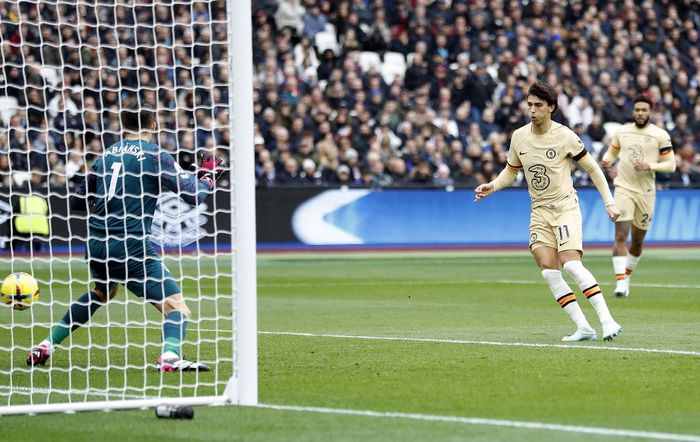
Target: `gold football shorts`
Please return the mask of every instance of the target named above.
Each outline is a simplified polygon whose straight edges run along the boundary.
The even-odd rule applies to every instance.
[[[529,229],[530,235],[529,246],[531,250],[544,246],[552,247],[559,252],[567,250],[577,250],[582,251],[582,218],[577,196],[573,196],[556,205],[542,206],[532,209]]]
[[[634,226],[642,230],[648,230],[650,226],[654,210],[655,200],[655,194],[649,195],[641,195],[616,186],[614,196],[615,203],[621,214],[617,221],[631,221]]]

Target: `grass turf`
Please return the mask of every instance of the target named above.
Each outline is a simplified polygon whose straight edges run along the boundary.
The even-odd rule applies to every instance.
[[[529,255],[521,253],[394,253],[262,256],[259,260],[259,379],[260,402],[266,404],[469,417],[700,435],[699,355],[642,351],[638,349],[697,351],[700,334],[697,328],[699,282],[696,271],[700,258],[698,251],[647,251],[634,277],[630,299],[607,298],[611,311],[626,330],[613,344],[602,341],[559,347],[561,337],[573,329],[550,295]],[[54,308],[41,303],[25,313],[0,309],[0,347],[17,347],[0,360],[0,404],[27,402],[27,393],[9,395],[9,378],[15,387],[48,388],[49,372],[53,390],[111,387],[111,395],[176,394],[182,384],[202,395],[221,391],[230,372],[230,362],[217,362],[215,373],[166,377],[138,367],[154,361],[159,351],[158,316],[137,302],[111,305],[96,315],[95,326],[75,333],[73,343],[92,349],[57,352],[50,372],[21,368],[26,354],[23,348],[47,333],[44,327],[28,327],[31,321],[59,320],[71,289],[75,297],[84,291],[85,265],[77,260],[68,265],[34,260],[32,272],[40,279],[60,280],[42,300],[54,299]],[[151,411],[137,411],[83,414],[0,418],[0,439],[28,439],[25,428],[46,429],[58,439],[86,440],[97,435],[110,439],[155,440],[165,435],[172,439],[241,440],[393,440],[401,438],[412,440],[614,440],[615,436],[434,421],[420,421],[388,416],[369,417],[244,407],[197,407],[194,421],[184,422],[155,420]],[[169,265],[176,275],[206,275],[182,281],[196,318],[222,316],[192,327],[191,337],[206,340],[185,350],[205,362],[230,357],[230,341],[210,342],[227,334],[215,331],[230,327],[230,299],[211,295],[228,291],[231,278],[214,276],[213,263],[184,259]],[[612,291],[612,267],[607,252],[588,254],[584,260],[608,294]],[[118,326],[126,317],[152,321],[150,328]],[[579,299],[590,321],[600,331],[594,311],[585,299]],[[14,262],[16,271],[28,270],[28,263]],[[73,364],[86,369],[67,372],[69,357]],[[132,366],[101,371],[107,360],[114,366]],[[498,345],[494,343],[544,344],[549,346]],[[197,291],[211,297],[195,303]],[[32,397],[36,401],[46,400],[44,393]],[[121,349],[126,340],[136,345]],[[216,268],[227,269],[225,259]]]

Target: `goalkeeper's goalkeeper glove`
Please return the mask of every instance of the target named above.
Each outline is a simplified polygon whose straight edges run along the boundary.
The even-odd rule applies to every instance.
[[[223,165],[223,160],[213,155],[204,155],[201,159],[197,176],[199,180],[205,180],[210,184],[210,188],[213,189],[215,183],[221,176],[224,170]]]

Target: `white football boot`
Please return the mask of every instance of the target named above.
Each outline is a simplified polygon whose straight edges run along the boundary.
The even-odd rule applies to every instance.
[[[624,278],[626,279],[618,280],[614,291],[614,295],[617,297],[628,297],[629,295],[629,278]]]
[[[562,341],[566,342],[587,341],[593,341],[597,339],[596,331],[589,327],[579,327],[573,334],[563,337]]]
[[[187,372],[194,371],[207,372],[211,370],[207,365],[198,362],[181,359],[178,355],[172,352],[167,352],[159,356],[156,367],[160,372]]]
[[[621,325],[611,319],[610,321],[605,322],[602,324],[603,332],[603,339],[606,341],[610,341],[612,340],[621,333],[623,329]]]

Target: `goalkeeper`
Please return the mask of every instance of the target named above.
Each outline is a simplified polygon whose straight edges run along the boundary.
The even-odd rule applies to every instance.
[[[54,327],[48,337],[32,349],[27,360],[28,365],[44,365],[59,344],[78,328],[87,323],[98,309],[117,294],[119,284],[123,284],[138,297],[143,297],[164,314],[162,352],[157,362],[157,369],[163,372],[186,371],[209,371],[209,367],[201,363],[188,361],[182,357],[181,344],[185,337],[188,319],[191,314],[179,287],[155,250],[149,238],[158,196],[163,187],[179,194],[182,199],[192,205],[200,204],[213,189],[220,170],[221,161],[211,156],[204,156],[197,177],[179,167],[170,153],[163,151],[150,141],[156,129],[156,113],[148,106],[130,105],[121,112],[121,120],[125,131],[123,140],[109,147],[97,161],[71,201],[71,208],[88,211],[88,236],[85,255],[96,286],[72,304],[58,325]]]

